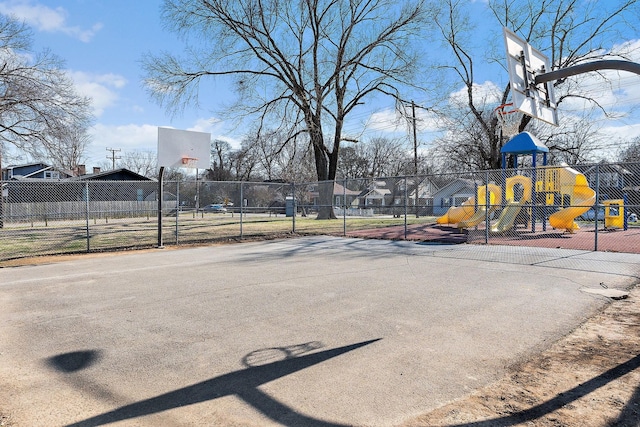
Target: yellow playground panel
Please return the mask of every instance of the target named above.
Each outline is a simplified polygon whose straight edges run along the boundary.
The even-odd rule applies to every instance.
[[[521,175],[517,175],[506,179],[505,186],[505,196],[507,203],[496,222],[492,224],[490,230],[495,233],[503,232],[513,228],[515,222],[525,203],[530,203],[532,194],[532,182],[530,178]],[[520,185],[522,190],[522,194],[519,200],[516,200],[516,196],[515,191],[516,185]]]
[[[589,187],[586,177],[581,173],[571,168],[564,166],[562,167],[543,167],[535,169],[536,179],[535,190],[538,195],[544,195],[544,203],[549,206],[557,206],[561,208],[549,216],[549,224],[556,229],[563,229],[569,232],[573,232],[580,228],[574,219],[585,213],[595,203],[596,197],[595,191]],[[484,220],[487,214],[486,201],[486,192],[490,191],[490,200],[489,213],[500,207],[502,202],[502,188],[494,184],[479,187],[476,197],[470,197],[461,207],[453,207],[444,215],[437,219],[438,224],[457,224],[457,228],[467,228],[475,226]],[[505,204],[499,218],[491,227],[492,232],[501,232],[511,229],[519,213],[526,203],[531,203],[533,185],[531,178],[521,175],[517,175],[506,179],[505,184]],[[622,203],[619,203],[618,216],[614,217],[615,209],[612,202],[611,217],[610,223],[612,227],[616,227],[624,217],[621,211]],[[517,201],[514,189],[520,184],[522,191],[522,196]]]
[[[605,228],[624,228],[625,209],[624,208],[624,200],[620,199],[614,199],[612,200],[605,200],[602,202],[604,206],[605,213],[604,217],[605,223]]]

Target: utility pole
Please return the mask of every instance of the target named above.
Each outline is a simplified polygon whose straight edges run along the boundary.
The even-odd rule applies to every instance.
[[[412,130],[414,158],[413,159],[413,170],[414,178],[413,178],[415,193],[415,199],[414,203],[416,218],[419,218],[419,211],[418,207],[419,201],[419,189],[420,183],[418,177],[418,156],[417,125],[416,108],[420,108],[429,112],[430,108],[417,105],[412,99],[411,104],[411,115],[410,119],[407,111],[407,107],[404,100],[396,99],[396,108],[407,122],[408,126],[411,126]]]
[[[116,152],[120,152],[121,150],[122,149],[118,149],[106,148],[106,150],[111,152],[111,155],[107,155],[107,159],[110,159],[112,162],[112,170],[115,170],[115,161],[121,159],[121,156],[116,156]]]

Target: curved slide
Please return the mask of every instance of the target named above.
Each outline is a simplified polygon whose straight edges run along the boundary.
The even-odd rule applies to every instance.
[[[449,208],[447,212],[443,215],[437,218],[436,223],[441,224],[455,224],[465,220],[469,218],[474,215],[475,205],[475,197],[470,197],[459,206],[453,206]]]
[[[550,225],[556,229],[564,229],[571,233],[580,228],[575,222],[574,219],[579,216],[588,211],[591,206],[595,203],[596,197],[595,191],[586,185],[578,185],[573,188],[573,193],[574,197],[572,202],[573,206],[562,209],[550,215],[549,220]]]

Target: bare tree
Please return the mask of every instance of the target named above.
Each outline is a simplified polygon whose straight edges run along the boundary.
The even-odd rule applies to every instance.
[[[148,177],[155,177],[158,175],[157,166],[157,156],[155,152],[145,151],[130,151],[125,153],[118,162],[118,167],[125,168],[141,175]]]
[[[87,143],[86,130],[91,122],[90,100],[76,94],[72,81],[64,72],[62,61],[50,52],[32,52],[31,47],[31,33],[27,27],[10,17],[0,16],[0,140],[13,146],[35,158],[46,156],[62,167],[74,167],[81,160]]]
[[[258,167],[259,161],[253,147],[243,144],[240,149],[233,152],[229,155],[230,169],[232,172],[232,179],[236,181],[242,181],[259,180],[263,179],[260,171]]]
[[[613,47],[621,41],[620,34],[627,30],[632,30],[640,5],[637,0],[628,0],[613,2],[584,2],[577,0],[490,0],[488,5],[494,19],[493,43],[487,42],[485,46],[502,45],[494,40],[502,40],[498,32],[505,26],[516,32],[523,38],[548,55],[553,69],[565,68],[584,62],[609,58],[621,59],[626,53],[613,51]],[[499,168],[501,160],[500,150],[505,142],[496,132],[497,119],[492,112],[495,105],[507,103],[511,87],[497,88],[491,93],[481,90],[478,85],[476,69],[480,63],[504,63],[503,47],[499,49],[497,54],[486,49],[479,52],[475,47],[478,32],[473,19],[466,11],[466,3],[458,0],[445,0],[435,21],[440,38],[452,54],[450,62],[442,66],[455,77],[454,82],[463,85],[463,90],[458,92],[460,103],[451,103],[442,110],[446,128],[449,132],[440,145],[441,153],[456,150],[462,164],[483,168]],[[571,153],[568,157],[575,160],[588,158],[594,147],[594,140],[584,139],[586,133],[593,135],[594,129],[570,131],[537,125],[538,135],[549,141],[552,154],[559,158]],[[605,115],[609,113],[596,97],[590,96],[580,87],[579,76],[555,82],[558,104],[577,98],[588,102]],[[526,130],[532,117],[524,115],[520,122],[519,131]],[[610,84],[603,74],[599,74],[603,84]],[[590,118],[586,114],[584,124],[589,123]],[[460,123],[464,123],[465,130],[460,130]]]
[[[416,71],[417,59],[413,38],[427,22],[424,0],[307,0],[296,2],[272,0],[239,0],[231,2],[223,0],[164,0],[163,16],[168,25],[182,36],[195,35],[202,46],[188,49],[188,58],[179,58],[168,54],[146,57],[147,86],[153,96],[170,110],[180,110],[198,100],[198,85],[205,76],[230,76],[234,78],[242,102],[233,110],[258,116],[262,124],[267,118],[284,120],[287,129],[294,129],[291,139],[301,132],[307,134],[314,152],[317,179],[321,181],[335,179],[345,118],[367,98],[380,93],[397,97],[401,87],[410,83]],[[318,217],[335,217],[330,209]],[[332,194],[325,194],[325,199],[330,200]]]
[[[626,147],[622,149],[618,155],[618,160],[622,162],[631,162],[640,163],[640,137],[637,137],[630,141]]]
[[[365,155],[362,148],[363,144],[358,144],[354,147],[350,146],[342,148],[342,154],[339,160],[338,169],[338,173],[341,178],[366,178],[369,172],[369,159]]]
[[[81,123],[69,124],[62,128],[57,128],[48,130],[45,136],[47,143],[35,144],[29,146],[27,151],[32,158],[50,163],[59,168],[72,171],[77,169],[78,165],[84,164],[86,159],[85,154],[87,148],[91,141],[91,137],[88,133],[88,123]]]
[[[213,158],[211,168],[208,172],[206,177],[211,180],[218,181],[227,181],[232,179],[232,163],[233,151],[231,146],[227,141],[216,139],[212,143],[212,148],[211,153]]]

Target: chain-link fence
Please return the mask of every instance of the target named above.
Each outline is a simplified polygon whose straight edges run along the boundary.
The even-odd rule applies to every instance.
[[[462,243],[538,246],[640,253],[640,165],[627,163],[483,171],[468,173],[384,178],[354,179],[307,183],[258,182],[212,182],[206,181],[164,182],[161,215],[158,215],[158,183],[153,181],[91,181],[15,180],[2,182],[3,197],[0,206],[0,261],[30,256],[134,248],[280,236],[291,233],[340,235],[392,239],[412,239],[435,243]]]

